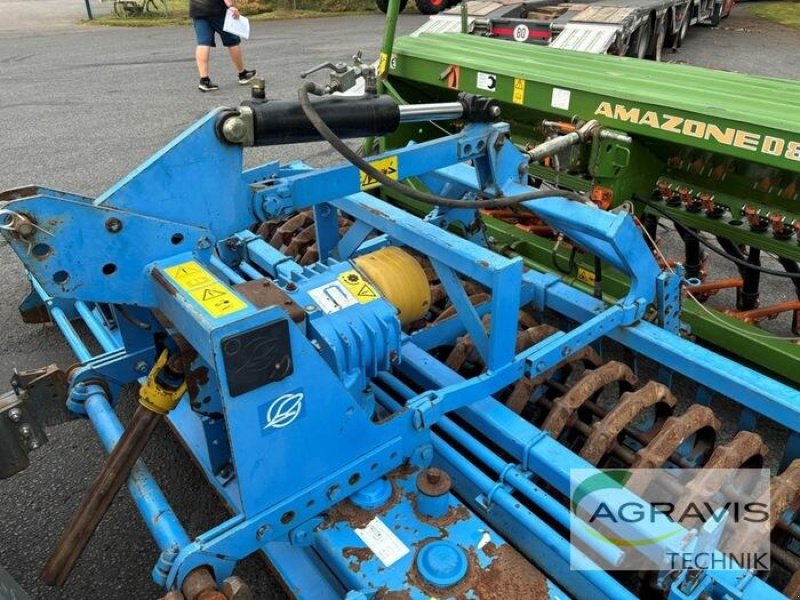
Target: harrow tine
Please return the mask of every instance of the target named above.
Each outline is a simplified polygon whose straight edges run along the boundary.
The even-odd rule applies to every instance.
[[[637,378],[628,366],[616,361],[610,361],[593,370],[588,371],[566,394],[557,399],[542,425],[542,429],[550,433],[554,438],[558,438],[576,411],[588,401],[595,399],[606,386],[616,382],[626,391],[632,390],[637,382]]]
[[[641,388],[635,391],[623,394],[619,402],[607,415],[592,426],[592,430],[580,453],[582,457],[591,463],[597,465],[604,456],[608,453],[620,434],[633,423],[636,418],[649,408],[653,408],[655,413],[654,422],[645,435],[651,439],[660,431],[666,420],[672,413],[677,401],[673,395],[667,387],[652,380]]]

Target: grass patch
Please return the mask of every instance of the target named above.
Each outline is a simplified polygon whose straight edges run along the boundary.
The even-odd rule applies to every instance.
[[[767,2],[763,3],[759,2],[749,7],[749,12],[758,17],[784,25],[800,29],[800,1],[796,0],[785,0],[783,1]]]
[[[242,14],[246,16],[252,21],[262,21],[320,17],[344,14],[370,14],[378,11],[374,0],[239,0],[238,5]],[[147,11],[141,11],[138,7],[148,0],[124,0],[129,9],[124,10],[124,6],[116,5],[118,14],[103,15],[85,23],[110,26],[135,27],[144,27],[189,24],[189,0],[155,0],[155,4],[147,3]],[[163,2],[167,2],[165,11]]]

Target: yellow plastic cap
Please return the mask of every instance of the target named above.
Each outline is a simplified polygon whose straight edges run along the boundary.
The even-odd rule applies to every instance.
[[[398,309],[398,315],[402,324],[407,325],[423,317],[430,310],[431,298],[430,286],[423,268],[415,258],[402,249],[390,246],[354,259],[353,263],[378,289],[385,298]]]

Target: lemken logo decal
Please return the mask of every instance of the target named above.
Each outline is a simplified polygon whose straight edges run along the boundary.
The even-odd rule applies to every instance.
[[[275,399],[269,406],[266,411],[264,430],[273,429],[280,429],[289,426],[299,417],[301,413],[304,394],[300,392],[293,392],[284,394]]]

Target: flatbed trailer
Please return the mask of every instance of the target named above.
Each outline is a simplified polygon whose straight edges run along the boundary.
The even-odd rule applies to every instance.
[[[445,33],[465,30],[475,35],[510,40],[518,43],[543,45],[598,54],[608,53],[660,60],[663,48],[676,48],[681,45],[690,26],[700,24],[715,26],[730,13],[735,0],[603,0],[580,2],[562,2],[555,0],[471,0],[432,17],[412,35],[428,32]]]

